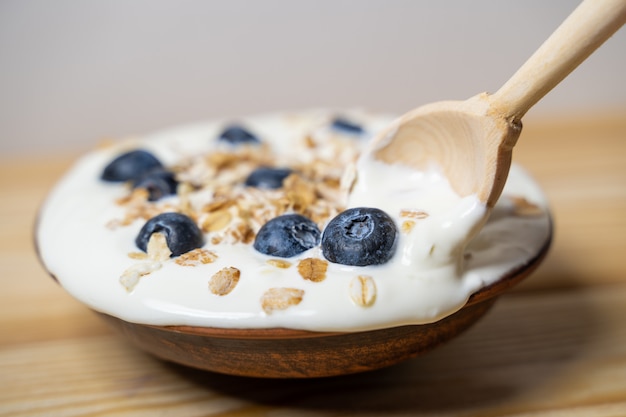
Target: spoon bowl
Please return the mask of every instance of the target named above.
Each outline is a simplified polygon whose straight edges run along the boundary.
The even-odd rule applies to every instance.
[[[449,179],[456,192],[462,196],[477,194],[479,199],[490,207],[494,206],[505,184],[511,161],[513,148],[521,132],[521,123],[516,121],[510,123],[502,118],[493,116],[489,113],[491,108],[490,96],[484,92],[465,101],[447,101],[432,103],[418,108],[400,117],[378,136],[372,143],[374,158],[390,164],[399,163],[425,171],[434,160]]]

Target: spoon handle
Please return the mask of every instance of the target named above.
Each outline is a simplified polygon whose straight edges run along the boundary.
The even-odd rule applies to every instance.
[[[626,22],[626,0],[584,0],[573,12],[523,65],[490,99],[490,108],[508,120],[520,120],[527,111],[559,83]]]

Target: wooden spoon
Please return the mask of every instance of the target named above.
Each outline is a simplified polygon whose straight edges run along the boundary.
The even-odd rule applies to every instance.
[[[521,129],[519,121],[523,114],[550,89],[624,23],[626,0],[592,0],[583,4],[516,75],[494,96],[484,94],[463,102],[446,102],[426,106],[404,116],[394,128],[382,138],[374,156],[388,162],[402,161],[407,164],[421,166],[431,159],[438,161],[446,170],[453,184],[461,194],[476,193],[491,207],[497,199],[509,168],[510,154]],[[128,322],[112,316],[101,314],[105,319],[142,349],[164,359],[185,365],[222,373],[255,377],[296,378],[334,376],[376,369],[403,361],[433,348],[462,332],[482,317],[501,294],[531,273],[542,261],[550,245],[552,230],[550,221],[548,238],[527,263],[503,276],[493,284],[476,292],[460,310],[437,322],[421,325],[411,325],[359,332],[320,332],[286,329],[224,329],[193,326],[155,326]],[[566,48],[555,54],[558,45]]]
[[[522,128],[521,119],[528,110],[561,81],[626,22],[626,0],[586,0],[577,8],[512,77],[494,94],[483,93],[464,101],[446,101],[425,105],[405,114],[374,140],[370,149],[375,158],[387,163],[401,163],[420,169],[426,169],[428,164],[437,163],[449,180],[453,188],[462,196],[474,194],[490,208],[494,206],[502,191],[509,171],[513,150]]]

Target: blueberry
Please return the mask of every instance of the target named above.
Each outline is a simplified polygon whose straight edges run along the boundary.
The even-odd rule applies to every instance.
[[[383,264],[390,260],[394,253],[397,233],[396,225],[390,217],[382,209],[361,207],[359,208],[352,208],[344,211],[331,220],[325,228],[321,241],[322,254],[331,262],[347,265],[361,266]]]
[[[260,144],[260,139],[256,136],[241,126],[236,125],[229,126],[220,134],[218,140],[229,143],[233,145],[248,144]]]
[[[157,168],[147,172],[140,177],[135,179],[133,182],[133,188],[145,188],[148,192],[148,201],[156,201],[166,196],[175,194],[177,189],[178,183],[176,180],[173,172],[161,168]]]
[[[203,234],[194,221],[186,215],[173,212],[166,212],[158,215],[147,221],[140,231],[135,240],[137,247],[144,251],[147,251],[148,242],[152,234],[157,232],[164,234],[168,246],[174,257],[203,246]]]
[[[122,182],[134,179],[153,169],[162,167],[161,162],[149,152],[142,150],[134,150],[120,155],[110,162],[104,169],[101,175],[101,180],[112,182]]]
[[[365,132],[363,127],[351,121],[341,117],[337,117],[332,121],[331,126],[334,129],[346,133],[356,135],[360,135]]]
[[[277,217],[269,221],[261,227],[254,241],[254,248],[258,251],[264,254],[279,257],[288,258],[299,254],[318,245],[319,244],[321,232],[315,223],[311,220],[299,214],[285,214]]]
[[[288,168],[281,168],[259,167],[250,174],[245,181],[245,185],[258,188],[269,189],[276,189],[281,188],[284,180],[287,177],[292,173],[292,170]]]

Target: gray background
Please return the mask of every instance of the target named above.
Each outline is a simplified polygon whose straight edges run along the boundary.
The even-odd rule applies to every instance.
[[[445,99],[463,99],[483,91],[495,91],[526,59],[577,5],[577,0],[473,0],[416,1],[402,0],[231,0],[227,1],[167,0],[0,0],[0,154],[89,149],[103,137],[142,133],[175,124],[278,110],[325,106],[355,106],[390,112],[403,112],[424,103]],[[626,108],[626,32],[624,28],[525,116],[525,121],[559,115],[576,117],[583,113]]]

